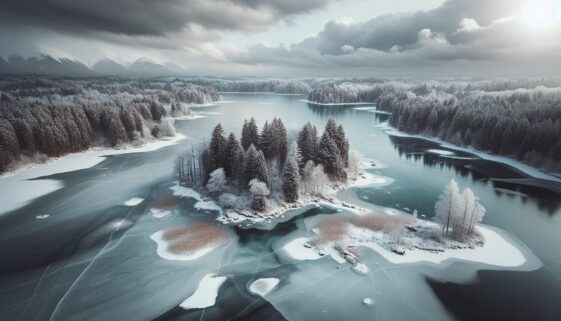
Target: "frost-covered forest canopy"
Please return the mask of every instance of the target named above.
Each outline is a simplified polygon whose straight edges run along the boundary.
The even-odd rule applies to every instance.
[[[104,78],[73,80],[38,78],[4,78],[0,83],[0,173],[13,168],[16,164],[31,161],[42,157],[59,156],[69,153],[85,150],[92,146],[119,146],[123,144],[138,144],[165,136],[174,136],[173,117],[182,116],[190,112],[188,104],[203,104],[219,100],[220,96],[213,88],[201,86],[180,80],[167,81],[161,80],[134,80],[118,78]]]
[[[233,132],[226,136],[220,123],[214,128],[209,143],[203,143],[178,156],[175,162],[175,174],[180,184],[205,191],[208,195],[216,197],[221,205],[226,208],[245,209],[248,205],[246,200],[251,199],[251,208],[258,211],[266,210],[268,195],[276,201],[291,203],[297,201],[301,195],[321,195],[324,191],[324,187],[329,183],[345,182],[349,175],[353,175],[359,158],[349,156],[349,144],[342,126],[337,124],[333,118],[329,119],[322,135],[318,138],[318,132],[315,126],[308,122],[295,137],[289,137],[281,119],[275,118],[270,122],[265,122],[260,132],[254,118],[245,121],[241,131],[240,141]]]
[[[392,113],[388,124],[406,133],[435,137],[451,143],[517,159],[547,171],[561,172],[561,141],[555,138],[561,137],[561,79],[548,79],[459,81],[364,79],[314,79],[190,78],[145,78],[135,79],[114,77],[82,79],[39,78],[31,77],[6,77],[1,80],[0,141],[0,172],[8,170],[19,162],[42,156],[57,156],[86,149],[93,145],[116,146],[125,143],[136,143],[173,134],[172,118],[189,113],[188,104],[206,104],[220,99],[219,92],[263,92],[304,95],[312,103],[330,104],[375,103],[378,110]]]
[[[308,100],[319,103],[349,103],[366,102],[375,103],[378,110],[390,112],[389,124],[406,133],[430,136],[461,146],[468,146],[495,154],[514,158],[548,171],[561,172],[561,121],[561,81],[554,79],[537,79],[539,80],[458,82],[416,81],[405,82],[373,80],[369,82],[353,81],[329,82],[318,86],[308,95]]]

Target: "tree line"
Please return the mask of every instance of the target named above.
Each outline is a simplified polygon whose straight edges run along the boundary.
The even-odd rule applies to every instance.
[[[324,103],[372,102],[378,110],[391,112],[389,124],[406,133],[430,136],[461,146],[467,146],[494,154],[510,157],[549,171],[561,171],[561,141],[555,138],[561,137],[561,82],[549,79],[538,80],[462,82],[386,82],[369,84],[359,83],[332,83],[317,87],[309,95],[309,100]]]
[[[321,195],[328,182],[345,182],[349,173],[356,175],[356,163],[358,159],[349,156],[349,144],[342,126],[337,124],[333,118],[329,119],[320,138],[316,127],[308,122],[290,142],[282,119],[274,118],[271,122],[266,121],[260,132],[254,118],[244,121],[239,141],[233,132],[226,136],[221,124],[215,125],[209,142],[204,142],[179,155],[175,162],[175,174],[180,184],[200,189],[205,188],[211,196],[217,197],[221,205],[227,207],[241,207],[246,194],[251,196],[251,206],[254,210],[263,211],[267,203],[266,198],[280,196],[287,203],[296,202],[302,194],[309,195]]]
[[[54,157],[85,150],[92,146],[118,146],[126,143],[139,144],[145,141],[167,136],[173,136],[175,132],[172,118],[190,112],[184,103],[204,103],[219,99],[218,94],[212,89],[194,85],[183,86],[179,83],[155,84],[146,84],[141,81],[114,82],[109,79],[79,80],[81,81],[23,78],[17,78],[0,87],[0,173],[13,168],[18,162],[29,161],[40,156]]]

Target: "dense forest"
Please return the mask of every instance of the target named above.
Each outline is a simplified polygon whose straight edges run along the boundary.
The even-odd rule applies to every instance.
[[[267,207],[267,198],[275,199],[280,197],[285,202],[291,203],[297,201],[300,195],[322,195],[325,185],[331,182],[345,182],[349,175],[356,175],[358,170],[358,158],[349,155],[349,144],[342,126],[336,124],[333,118],[329,119],[322,135],[318,138],[318,131],[311,123],[307,123],[291,141],[282,120],[276,118],[264,124],[260,133],[256,121],[252,118],[242,126],[240,141],[233,132],[226,136],[220,123],[214,128],[209,142],[193,148],[178,156],[175,162],[175,174],[180,184],[199,189],[205,189],[208,194],[217,198],[220,204],[226,208],[241,208],[250,207],[261,212]],[[246,204],[246,200],[250,200],[250,206]]]
[[[193,83],[214,88],[220,92],[261,92],[283,94],[291,94],[306,95],[310,93],[315,83],[313,80],[281,80],[277,79],[273,80],[253,80],[235,79],[231,80],[217,79],[198,79],[196,80],[192,80]]]
[[[173,118],[190,112],[188,104],[203,104],[221,99],[214,89],[177,80],[170,82],[159,80],[134,80],[119,78],[103,78],[75,80],[51,79],[30,77],[28,78],[3,78],[0,83],[0,172],[6,171],[23,162],[85,150],[92,146],[117,146],[128,143],[136,144],[166,136],[174,136]]]
[[[338,103],[371,102],[376,104],[378,110],[392,112],[389,124],[406,133],[430,136],[461,146],[468,146],[484,151],[513,158],[548,171],[561,171],[561,125],[561,82],[554,80],[529,80],[527,81],[486,81],[470,83],[462,82],[443,83],[439,82],[394,82],[367,84],[359,83],[329,83],[318,87],[310,93],[309,100],[324,103]]]

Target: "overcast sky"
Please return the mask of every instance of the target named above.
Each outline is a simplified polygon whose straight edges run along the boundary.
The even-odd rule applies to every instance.
[[[0,55],[7,57],[13,54],[27,56],[43,54],[80,60],[90,66],[100,59],[110,58],[124,65],[144,56],[160,63],[173,63],[194,74],[265,76],[355,76],[359,77],[394,76],[483,76],[544,76],[561,75],[561,0],[241,0],[1,0],[0,5]]]

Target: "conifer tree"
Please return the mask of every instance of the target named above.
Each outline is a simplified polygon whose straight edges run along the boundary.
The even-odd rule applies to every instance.
[[[278,118],[274,118],[272,122],[272,126],[273,138],[272,142],[273,148],[273,158],[276,158],[278,162],[279,168],[282,168],[286,159],[288,146],[287,137],[287,132],[282,120]]]
[[[268,121],[266,121],[262,129],[261,134],[259,137],[259,148],[263,153],[267,160],[271,160],[275,155],[274,144],[275,134],[273,131],[273,125],[268,123]]]
[[[213,130],[209,149],[210,163],[211,167],[211,171],[218,168],[224,167],[224,163],[227,143],[226,139],[224,136],[224,131],[221,124],[219,122]]]
[[[257,147],[259,146],[259,137],[258,128],[256,124],[255,119],[252,117],[249,122],[245,121],[243,126],[242,129],[241,143],[244,150],[247,150],[251,144],[252,144]]]
[[[252,144],[248,149],[245,159],[245,182],[248,182],[255,178],[264,183],[268,185],[269,181],[267,166],[267,162],[262,152],[262,151],[256,149]]]
[[[236,162],[242,148],[240,144],[236,138],[234,133],[230,133],[227,142],[224,158],[224,162],[223,166],[226,176],[230,179],[234,178],[234,171],[236,168]]]
[[[302,154],[302,164],[305,164],[309,161],[316,161],[317,156],[318,142],[317,129],[309,121],[298,134],[297,142]]]
[[[319,150],[318,152],[320,163],[323,164],[326,173],[333,179],[342,181],[346,180],[346,173],[344,169],[344,164],[342,160],[338,149],[334,141],[326,130],[322,135],[319,146]]]
[[[298,198],[298,193],[300,181],[299,168],[296,159],[296,155],[291,155],[287,160],[284,167],[283,180],[282,187],[283,195],[286,201],[291,203],[295,202]]]

